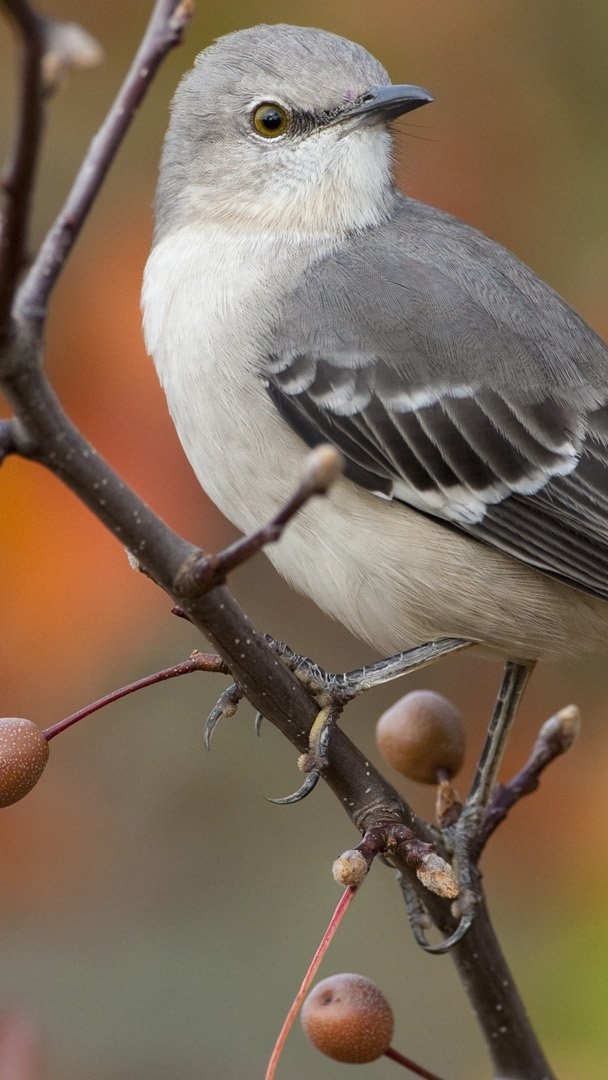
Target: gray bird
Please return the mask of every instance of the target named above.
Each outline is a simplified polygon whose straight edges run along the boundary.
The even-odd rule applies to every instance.
[[[326,440],[345,455],[345,474],[324,498],[306,506],[267,555],[293,585],[385,655],[443,636],[478,641],[527,669],[538,659],[607,648],[608,629],[608,348],[552,290],[505,249],[461,221],[403,195],[393,183],[391,121],[433,99],[419,87],[392,85],[381,64],[358,44],[317,29],[265,24],[221,38],[201,54],[177,90],[160,166],[154,244],[146,267],[143,294],[144,330],[181,442],[201,484],[225,515],[246,532],[269,519],[296,488],[308,448]]]

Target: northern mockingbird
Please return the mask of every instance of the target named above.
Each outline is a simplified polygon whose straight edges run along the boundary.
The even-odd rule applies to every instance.
[[[225,36],[203,52],[176,92],[161,162],[153,247],[146,267],[143,296],[145,334],[182,444],[202,486],[226,516],[247,532],[271,517],[296,487],[308,447],[326,440],[342,450],[346,472],[325,498],[306,506],[267,555],[293,585],[385,655],[442,636],[474,640],[511,659],[515,698],[533,661],[605,648],[608,637],[608,351],[601,339],[546,285],[504,248],[450,215],[404,196],[393,183],[391,120],[433,100],[421,87],[392,85],[383,66],[362,47],[320,29],[265,24]]]

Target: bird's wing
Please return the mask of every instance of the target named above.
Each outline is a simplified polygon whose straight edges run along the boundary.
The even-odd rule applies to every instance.
[[[308,272],[282,305],[281,318],[269,336],[263,377],[273,400],[285,419],[310,446],[328,440],[345,454],[348,477],[384,497],[400,500],[577,587],[608,598],[608,347],[559,297],[507,251],[449,215],[403,198],[390,222],[353,239]]]

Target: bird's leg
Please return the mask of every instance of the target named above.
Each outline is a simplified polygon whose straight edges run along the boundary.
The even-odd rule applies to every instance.
[[[464,814],[471,817],[483,818],[502,758],[505,747],[519,703],[526,685],[535,665],[535,661],[510,661],[506,665],[503,679],[469,794]]]
[[[456,861],[460,888],[459,906],[464,915],[470,913],[475,906],[474,873],[473,867],[476,843],[480,833],[505,747],[524,690],[536,661],[510,661],[506,665],[502,682],[468,797],[454,829],[453,849]]]
[[[322,703],[324,698],[332,702],[338,701],[343,704],[369,689],[379,686],[432,663],[449,653],[474,646],[476,642],[466,639],[446,637],[436,639],[368,665],[343,673],[328,672],[309,659],[293,652],[290,647],[265,635],[268,641],[281,659],[305,687]]]
[[[391,657],[346,673],[328,673],[310,660],[294,653],[289,647],[265,636],[282,660],[318,702],[321,710],[311,729],[308,752],[299,758],[299,766],[306,775],[306,779],[299,789],[287,797],[269,800],[281,804],[290,804],[301,800],[314,788],[327,763],[327,752],[332,730],[344,706],[357,695],[429,664],[449,653],[470,647],[476,642],[457,638],[441,638],[403,652]],[[256,724],[258,730],[261,718],[258,713]]]
[[[444,830],[444,838],[453,855],[459,888],[458,903],[460,917],[457,927],[450,936],[437,944],[431,944],[426,937],[426,929],[430,923],[421,899],[407,882],[402,882],[409,918],[417,941],[427,952],[437,954],[446,953],[462,939],[474,920],[479,876],[476,866],[485,818],[500,763],[521,697],[534,666],[535,661],[508,661],[469,794],[456,824]]]

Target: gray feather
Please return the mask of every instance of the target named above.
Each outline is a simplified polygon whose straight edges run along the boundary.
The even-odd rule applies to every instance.
[[[366,488],[398,499],[575,586],[608,598],[608,349],[602,340],[547,286],[505,249],[451,216],[400,195],[394,215],[385,224],[353,237],[308,272],[286,299],[268,343],[268,363],[263,375],[276,406],[309,445],[328,439],[345,453],[348,476]]]

